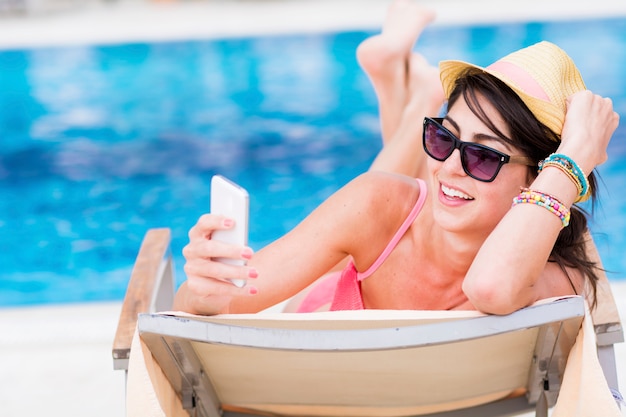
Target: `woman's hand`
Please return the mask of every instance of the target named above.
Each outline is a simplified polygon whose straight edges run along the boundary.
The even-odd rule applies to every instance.
[[[214,231],[228,229],[234,226],[233,220],[219,215],[206,214],[202,216],[189,232],[189,243],[183,248],[183,254],[186,260],[184,267],[187,279],[177,292],[174,304],[175,309],[204,315],[227,313],[229,305],[234,297],[256,294],[257,288],[248,284],[242,288],[235,286],[230,280],[246,280],[255,278],[259,275],[255,269],[247,266],[230,265],[216,260],[218,258],[228,258],[236,260],[248,260],[252,258],[253,252],[251,248],[219,242],[210,238]]]
[[[607,148],[612,135],[619,123],[619,115],[614,111],[611,99],[594,94],[589,89],[574,94],[567,99],[567,110],[558,153],[563,153],[576,161],[587,175],[597,166],[605,162],[608,157]]]

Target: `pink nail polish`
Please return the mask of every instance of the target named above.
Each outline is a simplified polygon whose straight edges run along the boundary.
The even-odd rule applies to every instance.
[[[256,287],[250,286],[249,289],[249,294],[252,295],[256,295],[258,293],[258,289]]]
[[[251,259],[253,254],[253,250],[251,248],[247,247],[243,250],[242,255],[242,257],[245,259]]]
[[[258,276],[258,271],[256,269],[252,268],[248,271],[248,277],[251,278],[257,278]]]
[[[228,227],[229,228],[233,226],[234,225],[234,221],[231,219],[224,219],[222,223],[224,227]]]

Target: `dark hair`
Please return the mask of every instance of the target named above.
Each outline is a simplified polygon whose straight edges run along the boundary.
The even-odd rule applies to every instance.
[[[560,142],[560,136],[538,121],[518,95],[502,81],[480,70],[469,69],[458,78],[448,100],[448,107],[452,106],[460,97],[464,99],[471,111],[502,140],[518,149],[533,160],[537,168],[539,162],[557,150]],[[587,212],[574,204],[571,208],[571,217],[569,226],[562,229],[551,252],[550,261],[557,263],[570,280],[566,267],[578,269],[588,280],[592,289],[593,300],[592,305],[596,305],[596,283],[599,278],[598,271],[602,269],[590,257],[587,251]],[[503,118],[510,128],[510,138],[503,134],[486,115],[478,100],[478,94],[484,96]],[[597,192],[597,182],[593,171],[589,176],[591,199],[595,200]],[[529,181],[537,176],[537,169],[529,166]]]

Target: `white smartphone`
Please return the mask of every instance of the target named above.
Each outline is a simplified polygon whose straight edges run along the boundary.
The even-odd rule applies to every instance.
[[[249,195],[245,189],[231,181],[220,175],[214,175],[211,181],[210,206],[210,213],[227,216],[235,221],[235,225],[232,229],[215,231],[212,236],[212,239],[228,243],[246,246],[248,241]],[[245,261],[236,259],[224,258],[219,258],[219,261],[233,265],[245,265]],[[246,285],[246,280],[240,279],[232,279],[231,282],[238,287],[242,287]]]

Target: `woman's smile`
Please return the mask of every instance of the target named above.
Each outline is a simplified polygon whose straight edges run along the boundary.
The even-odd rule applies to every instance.
[[[443,184],[441,186],[442,193],[448,198],[458,198],[466,200],[473,200],[473,197],[472,197],[461,191],[457,189],[449,187]]]

